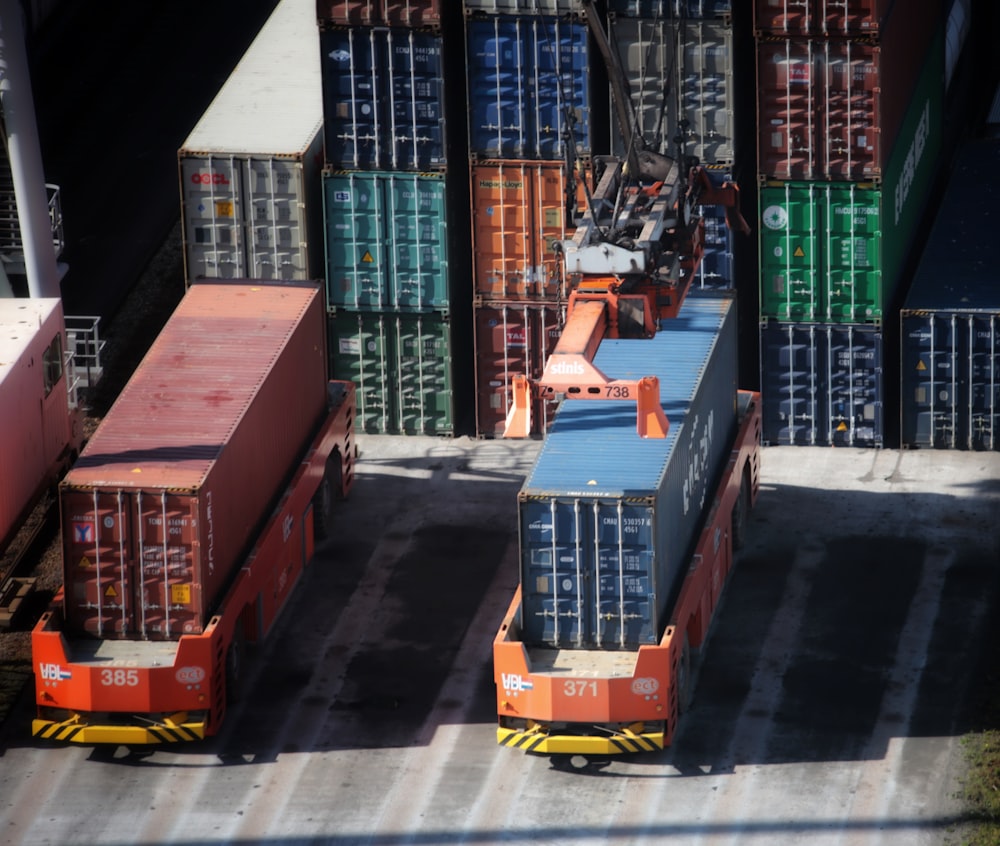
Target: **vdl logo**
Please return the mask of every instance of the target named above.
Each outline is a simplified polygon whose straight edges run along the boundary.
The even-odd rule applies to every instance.
[[[71,671],[62,669],[59,664],[47,663],[39,663],[39,669],[41,678],[46,681],[56,681],[67,680],[71,678]]]
[[[519,674],[502,673],[502,685],[505,691],[515,693],[529,691],[533,689],[533,683],[525,679]]]

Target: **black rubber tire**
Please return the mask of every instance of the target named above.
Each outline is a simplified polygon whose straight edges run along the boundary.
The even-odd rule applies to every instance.
[[[245,638],[241,625],[238,621],[236,630],[227,650],[225,662],[225,692],[227,704],[232,704],[241,700],[243,691],[244,667],[246,657]]]
[[[742,549],[746,542],[746,533],[750,507],[750,495],[748,474],[745,470],[742,476],[740,490],[735,504],[734,504],[731,523],[732,541],[733,551]]]
[[[341,458],[339,452],[334,452],[328,459],[324,476],[314,496],[313,507],[314,539],[318,542],[322,542],[332,534],[335,506],[336,502],[342,499],[342,481]]]
[[[682,655],[678,667],[677,679],[678,715],[683,714],[689,710],[693,697],[693,685],[691,661],[691,652],[688,637],[685,632],[682,650]]]

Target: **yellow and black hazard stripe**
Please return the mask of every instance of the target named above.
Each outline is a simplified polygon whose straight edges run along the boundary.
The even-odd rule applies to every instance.
[[[497,741],[500,745],[540,754],[563,754],[606,755],[653,752],[662,750],[664,746],[664,734],[663,730],[637,733],[628,731],[604,735],[577,735],[550,733],[538,728],[522,731],[497,727]]]
[[[32,721],[32,735],[41,739],[63,742],[87,744],[148,745],[190,742],[205,739],[205,722],[200,720],[184,722],[167,722],[145,726],[92,725],[75,718],[61,722],[38,719]]]

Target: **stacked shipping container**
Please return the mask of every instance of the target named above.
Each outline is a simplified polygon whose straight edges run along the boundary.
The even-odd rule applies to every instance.
[[[564,323],[566,295],[559,256],[552,245],[573,235],[575,217],[585,203],[581,181],[589,176],[592,137],[589,37],[576,0],[464,0],[473,262],[472,298],[475,357],[476,433],[481,437],[501,436],[510,402],[510,386],[513,375],[539,377]],[[546,432],[555,404],[538,400],[533,410],[534,435]],[[568,176],[566,161],[573,162],[573,179]]]
[[[445,55],[439,3],[434,0],[354,0],[350,2],[319,0],[316,5],[320,45],[325,165],[322,176],[327,296],[330,319],[330,351],[333,376],[356,382],[358,423],[365,432],[383,434],[455,434],[452,313],[449,181],[456,175],[448,170],[445,125]]]
[[[710,178],[719,185],[734,178],[737,153],[737,99],[734,75],[734,31],[729,0],[702,2],[618,0],[609,4],[609,39],[621,63],[635,114],[635,128],[649,148],[674,156],[694,157],[709,170]],[[734,253],[734,234],[726,224],[724,210],[718,206],[704,206],[697,209],[706,222],[704,256],[694,285],[703,289],[729,289],[735,286]],[[611,108],[610,148],[618,157],[625,154],[627,133],[621,126],[615,109]]]
[[[901,311],[901,443],[906,447],[1000,450],[1000,291],[997,286],[1000,250],[991,220],[996,208],[995,183],[1000,163],[1000,140],[992,138],[970,142],[960,148],[909,293]]]
[[[944,60],[942,14],[938,0],[922,0],[919,9],[897,10],[900,4],[871,0],[849,4],[819,0],[793,4],[771,0],[755,0],[757,95],[761,385],[765,440],[769,443],[880,446],[884,439],[885,347],[895,341],[894,319],[903,291],[903,274],[936,170],[942,135]]]
[[[298,0],[282,0],[178,151],[186,280],[233,278],[312,280],[322,278],[322,214],[320,191],[323,117],[315,19],[309,4]]]

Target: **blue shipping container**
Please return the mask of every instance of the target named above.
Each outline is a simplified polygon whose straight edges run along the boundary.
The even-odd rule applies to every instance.
[[[320,29],[321,73],[323,96],[325,158],[328,165],[348,169],[423,170],[445,168],[444,66],[440,33],[409,28],[360,27],[325,27]]]
[[[881,447],[883,442],[882,333],[879,327],[869,324],[843,324],[764,321],[761,325],[760,340],[763,441],[771,445],[805,445]]]
[[[563,132],[571,130],[577,154],[589,154],[591,150],[588,31],[586,24],[578,20],[552,16],[498,15],[466,20],[468,101],[470,152],[474,158],[504,158],[550,160],[564,159],[566,154]]]
[[[522,599],[521,622],[525,643],[578,648],[630,649],[641,643],[658,643],[702,523],[705,507],[730,453],[737,424],[737,328],[735,299],[720,295],[691,295],[676,318],[663,322],[661,331],[650,340],[604,340],[593,362],[609,378],[659,377],[661,401],[671,427],[665,439],[642,439],[636,433],[636,405],[628,402],[564,400],[534,466],[519,494]]]
[[[901,441],[904,446],[992,450],[1000,449],[1000,337],[1000,246],[995,229],[996,202],[994,186],[1000,167],[1000,139],[970,141],[960,148],[901,314]]]
[[[669,20],[702,19],[729,16],[732,9],[732,0],[609,0],[608,6],[610,12],[631,17],[659,18]]]
[[[703,257],[699,265],[693,285],[696,289],[729,290],[735,288],[735,271],[734,262],[735,234],[726,221],[725,207],[720,205],[701,205],[696,208],[696,212],[704,219],[705,228]],[[733,181],[732,171],[725,169],[707,169],[706,172],[714,186],[721,187],[724,183]]]
[[[446,174],[381,171],[324,171],[323,176],[327,302],[329,308],[345,307],[351,309],[447,310],[450,306]]]

